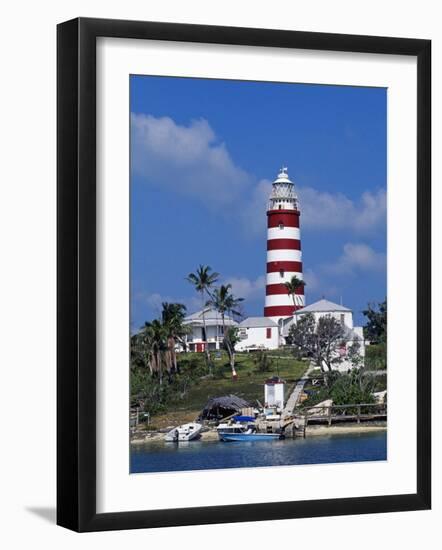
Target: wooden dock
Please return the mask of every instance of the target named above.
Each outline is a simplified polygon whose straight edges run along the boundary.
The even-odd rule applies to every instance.
[[[294,413],[292,420],[286,427],[287,435],[291,434],[294,437],[305,437],[306,430],[309,425],[321,425],[330,426],[338,424],[358,424],[372,422],[385,422],[387,419],[387,405],[376,403],[374,404],[359,404],[337,405],[313,406],[308,409],[304,409],[298,408]]]

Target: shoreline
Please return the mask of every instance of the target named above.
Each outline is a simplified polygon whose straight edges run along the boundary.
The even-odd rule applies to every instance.
[[[355,425],[338,425],[326,426],[322,425],[314,426],[307,426],[306,431],[306,437],[313,437],[326,435],[349,434],[353,433],[362,434],[388,430],[386,422],[385,424],[367,425],[363,425],[359,424]]]
[[[364,424],[340,425],[323,426],[325,425],[307,426],[306,431],[306,438],[331,435],[352,434],[361,434],[372,433],[380,431],[387,431],[387,423],[379,423],[370,425]],[[164,441],[165,433],[161,432],[149,432],[143,437],[130,437],[130,445],[134,445],[134,446],[160,442]],[[212,441],[218,441],[218,435],[216,430],[208,430],[210,431],[203,432],[199,441],[205,442]]]

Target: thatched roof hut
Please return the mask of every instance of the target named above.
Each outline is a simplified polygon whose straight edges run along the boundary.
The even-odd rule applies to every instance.
[[[251,406],[248,402],[238,396],[232,395],[215,397],[208,400],[200,416],[200,420],[219,420],[237,413],[241,412],[242,409]]]

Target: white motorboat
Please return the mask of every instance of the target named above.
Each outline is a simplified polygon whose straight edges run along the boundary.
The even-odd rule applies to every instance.
[[[170,442],[190,441],[195,439],[199,437],[202,429],[202,424],[196,423],[188,423],[176,427],[171,430],[167,433],[165,437],[165,441]]]

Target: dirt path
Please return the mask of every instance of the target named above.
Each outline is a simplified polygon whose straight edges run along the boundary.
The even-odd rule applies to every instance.
[[[310,373],[314,367],[311,363],[310,365],[304,374],[301,378],[297,383],[294,388],[286,403],[282,413],[282,418],[292,415],[294,409],[303,390],[304,386],[307,381]]]

